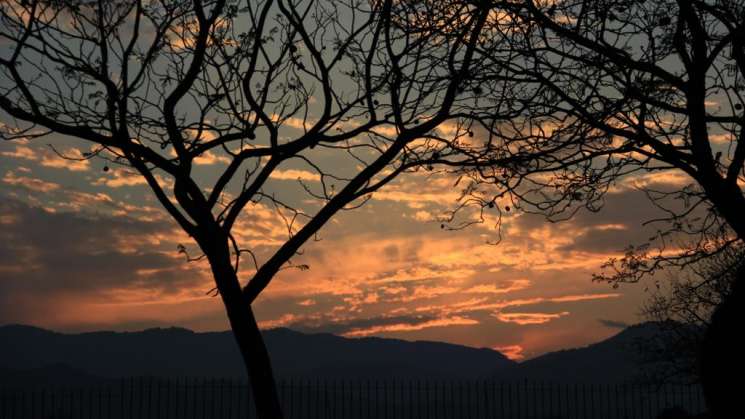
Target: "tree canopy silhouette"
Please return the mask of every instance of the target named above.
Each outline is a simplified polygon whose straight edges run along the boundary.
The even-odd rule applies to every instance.
[[[135,169],[168,213],[195,242],[203,255],[195,258],[207,261],[247,368],[259,418],[282,418],[270,362],[251,305],[299,250],[339,211],[363,205],[376,191],[404,173],[432,169],[433,165],[461,167],[478,161],[493,145],[474,141],[469,116],[478,111],[493,116],[499,100],[479,103],[472,77],[484,60],[478,47],[490,14],[489,4],[454,1],[270,1],[201,0],[151,1],[15,0],[0,5],[0,108],[14,120],[2,129],[5,140],[45,138],[53,144],[64,135],[94,145],[82,158],[108,160],[104,170]],[[257,222],[260,208],[272,208],[283,218],[288,237],[267,257],[261,258],[235,233],[237,224]],[[314,175],[318,184],[298,179],[305,194],[302,203],[267,187],[267,181],[287,168],[299,168]],[[221,169],[207,176],[194,170],[200,158],[223,161]]]
[[[714,310],[732,294],[734,284],[743,264],[743,247],[736,245],[724,248],[720,251],[686,266],[682,269],[669,272],[661,279],[657,279],[659,286],[654,288],[652,294],[643,307],[644,316],[659,325],[663,333],[656,337],[658,345],[648,345],[642,349],[648,362],[665,366],[657,369],[655,376],[648,378],[659,384],[693,380],[700,381],[699,352]]]
[[[624,258],[610,259],[596,279],[611,283],[636,282],[666,267],[685,266],[716,254],[745,241],[745,171],[745,117],[743,110],[745,83],[745,3],[737,1],[667,0],[663,1],[589,0],[539,1],[527,0],[505,4],[500,20],[516,22],[510,40],[519,59],[506,63],[495,57],[492,75],[507,73],[533,91],[524,117],[496,126],[490,132],[508,144],[494,151],[500,160],[510,155],[521,157],[505,170],[470,172],[487,183],[509,188],[523,210],[539,212],[555,219],[569,218],[582,206],[598,212],[603,206],[606,193],[629,176],[642,175],[652,179],[668,179],[668,187],[651,187],[649,182],[637,185],[666,216],[649,222],[657,224],[659,230],[648,242],[629,248]],[[745,278],[738,277],[728,299],[733,298]],[[742,373],[742,362],[734,359],[730,369],[721,373],[733,374],[737,365]],[[709,375],[706,394],[711,395],[716,384]],[[737,329],[728,329],[723,335],[735,340]],[[732,327],[736,318],[724,321]],[[733,304],[728,316],[738,311]]]

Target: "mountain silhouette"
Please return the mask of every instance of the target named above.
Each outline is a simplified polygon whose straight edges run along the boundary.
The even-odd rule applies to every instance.
[[[244,378],[244,367],[232,335],[228,332],[196,333],[182,328],[150,329],[139,332],[98,332],[74,334],[62,334],[34,327],[13,325],[0,327],[0,368],[19,370],[39,371],[52,365],[63,366],[99,377],[111,378],[132,376]],[[306,334],[282,328],[265,331],[265,340],[272,358],[276,375],[282,377],[327,378],[387,378],[402,377],[454,379],[485,378],[490,371],[515,364],[499,352],[489,349],[479,349],[446,343],[422,341],[411,342],[397,339],[369,338],[350,339],[329,334]]]
[[[648,344],[661,330],[657,323],[644,323],[626,329],[606,340],[584,347],[553,352],[518,364],[496,351],[438,342],[401,340],[385,338],[346,338],[326,333],[308,334],[282,328],[266,330],[265,338],[277,377],[353,379],[360,378],[473,379],[492,378],[502,381],[533,381],[563,383],[619,383],[637,381],[646,368],[641,361],[640,344]],[[29,326],[0,326],[0,377],[0,385],[5,381],[17,382],[38,380],[46,376],[50,382],[63,382],[68,379],[77,382],[135,376],[244,378],[242,361],[230,332],[213,332],[199,333],[180,328],[162,328],[133,332],[97,332],[74,334],[63,334]]]
[[[494,371],[493,376],[505,380],[527,380],[536,382],[617,384],[635,382],[644,382],[662,366],[656,363],[649,363],[647,354],[643,351],[651,349],[649,345],[659,345],[659,338],[662,333],[666,333],[669,329],[657,322],[647,322],[625,328],[619,333],[605,340],[580,348],[567,349],[549,353],[523,362],[517,365]]]

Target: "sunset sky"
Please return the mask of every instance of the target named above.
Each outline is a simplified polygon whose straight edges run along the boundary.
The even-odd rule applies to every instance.
[[[588,344],[612,335],[627,325],[640,321],[639,309],[649,294],[643,290],[649,283],[618,288],[591,281],[591,276],[607,258],[620,254],[626,245],[643,242],[654,230],[640,225],[657,214],[636,185],[681,187],[687,180],[669,174],[654,178],[645,176],[621,180],[607,196],[604,209],[598,213],[581,212],[569,222],[549,223],[539,216],[511,212],[503,221],[500,244],[488,244],[499,237],[492,219],[461,231],[442,230],[437,218],[458,199],[450,177],[427,173],[404,175],[360,209],[343,212],[322,230],[319,240],[307,244],[292,263],[309,265],[310,270],[284,269],[254,305],[263,327],[284,326],[304,331],[337,333],[348,337],[375,336],[445,341],[473,346],[495,348],[518,360],[533,357],[549,351]],[[228,329],[220,299],[207,295],[213,285],[204,263],[187,263],[176,246],[190,243],[150,194],[142,180],[123,166],[104,171],[104,160],[72,161],[59,158],[47,144],[54,143],[57,150],[73,157],[90,146],[52,136],[35,142],[0,142],[0,324],[25,323],[61,331],[130,330],[177,325],[200,331]],[[239,237],[261,256],[281,242],[287,233],[272,209],[260,204],[247,208],[247,218],[238,228]],[[298,177],[308,184],[318,181],[311,173],[296,166],[277,171],[268,189],[286,191],[298,190]],[[198,170],[207,176],[225,163],[216,155],[198,161]]]
[[[482,223],[458,231],[441,227],[443,215],[458,204],[459,190],[452,175],[423,170],[405,174],[375,194],[362,208],[338,213],[271,284],[253,305],[263,328],[286,327],[308,332],[329,332],[349,337],[382,336],[413,340],[433,340],[498,349],[514,359],[527,359],[550,351],[589,344],[611,336],[627,326],[644,320],[639,311],[650,295],[651,282],[615,287],[590,280],[608,258],[620,256],[628,245],[645,243],[658,227],[642,223],[662,215],[639,188],[675,190],[691,183],[684,176],[671,171],[621,178],[609,189],[600,212],[581,210],[568,221],[548,222],[544,217],[513,210],[502,212],[501,228],[497,227],[498,211],[515,202],[499,202]],[[193,244],[152,195],[144,180],[128,168],[98,158],[73,160],[95,149],[89,144],[53,135],[37,139],[0,142],[0,324],[23,323],[60,331],[127,330],[179,326],[201,331],[228,330],[226,316],[205,261],[189,262],[179,249],[184,245],[191,257],[199,256]],[[286,239],[288,233],[280,213],[267,200],[249,205],[234,228],[241,245],[251,249],[261,263]],[[320,191],[318,174],[295,158],[275,169],[263,192],[312,214],[319,207],[305,190]],[[317,147],[308,161],[329,170],[338,182],[363,166],[345,150]],[[213,150],[194,161],[196,177],[207,191],[229,161],[226,155]],[[271,114],[272,121],[285,119],[279,140],[301,137],[304,127],[322,107],[318,98],[310,95],[302,107],[310,117],[304,122],[295,116]],[[354,92],[357,86],[342,68],[329,76],[335,84]],[[441,137],[465,137],[463,127],[439,126]],[[148,139],[155,152],[174,158],[173,146]],[[339,132],[358,121],[346,114],[333,123]],[[251,260],[245,255],[240,276],[244,284],[252,274]],[[19,124],[0,112],[0,129],[11,130]],[[711,138],[724,151],[733,138],[719,133]],[[225,194],[228,201],[240,186],[242,171]],[[173,54],[189,51],[189,44],[170,45]],[[376,92],[376,107],[388,106],[383,95]],[[479,132],[466,131],[474,143],[484,139]],[[157,179],[167,187],[173,181],[158,174]],[[251,147],[269,140],[258,135]],[[478,103],[480,94],[473,97],[462,100]],[[190,32],[190,25],[181,25],[180,30]],[[436,149],[426,144],[426,155]]]

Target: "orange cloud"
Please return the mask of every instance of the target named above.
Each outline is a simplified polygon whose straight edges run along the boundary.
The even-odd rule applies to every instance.
[[[573,302],[593,300],[614,298],[618,298],[622,296],[622,294],[616,293],[602,293],[598,294],[592,294],[570,295],[559,297],[554,297],[545,300],[547,301],[556,303],[565,302]]]
[[[393,283],[416,282],[431,279],[440,279],[444,278],[459,279],[465,278],[476,273],[471,269],[450,269],[446,270],[434,269],[436,267],[428,266],[429,264],[425,262],[418,264],[421,266],[410,267],[399,269],[391,273],[378,278],[374,278],[372,282],[379,283]]]
[[[2,179],[5,183],[16,186],[19,186],[32,191],[45,193],[56,190],[60,188],[60,184],[44,181],[40,179],[22,176],[16,176],[12,171],[8,171]]]
[[[730,133],[726,133],[722,134],[711,134],[709,135],[709,139],[712,143],[717,144],[729,144],[735,140],[735,137]]]
[[[70,148],[62,150],[58,154],[48,149],[35,149],[28,146],[26,141],[16,146],[13,151],[8,151],[0,152],[1,156],[38,162],[45,167],[68,170],[75,172],[80,172],[90,170],[89,160],[83,158],[82,152],[76,148]]]
[[[457,294],[461,289],[457,287],[439,286],[417,286],[419,287],[414,287],[413,292],[408,295],[395,299],[394,301],[408,302],[419,301],[445,295]]]
[[[320,180],[320,174],[304,170],[288,169],[286,170],[274,170],[270,175],[270,179],[281,180],[297,180],[319,182]]]
[[[516,345],[499,346],[491,348],[505,355],[508,358],[514,361],[519,361],[524,359],[525,357],[524,353],[524,349],[521,345],[515,344]]]
[[[180,51],[195,48],[197,38],[200,28],[198,21],[195,18],[186,22],[182,22],[170,27],[171,35],[167,39],[171,48],[176,51]],[[214,46],[217,39],[214,37],[214,33],[219,30],[227,30],[232,22],[228,19],[218,19],[215,23],[207,42],[207,46]],[[226,37],[220,40],[223,45],[232,45],[237,41]]]
[[[437,327],[443,327],[461,325],[475,325],[479,323],[478,321],[460,316],[454,316],[454,317],[434,319],[418,323],[401,323],[386,325],[380,325],[364,328],[354,329],[342,335],[346,337],[361,337],[388,332],[405,332],[416,331],[428,328]]]
[[[212,165],[220,163],[228,165],[232,161],[229,157],[222,155],[218,155],[210,151],[208,151],[198,156],[193,160],[194,164],[199,165]]]
[[[630,188],[643,188],[652,185],[664,185],[674,187],[683,187],[693,183],[693,179],[680,170],[664,170],[666,171],[652,172],[627,178],[620,182],[619,186],[610,190],[613,192],[617,192],[626,190]]]
[[[107,194],[103,193],[92,193],[70,190],[72,191],[65,191],[64,199],[50,204],[56,210],[65,210],[74,212],[78,212],[86,209],[89,210],[96,210],[100,209],[102,205],[111,207],[116,205],[113,199]]]
[[[264,329],[268,329],[287,326],[297,321],[299,317],[291,313],[286,313],[276,319],[272,320],[260,321],[259,324],[260,328]]]
[[[295,117],[290,117],[283,120],[283,125],[296,129],[301,130],[307,130],[313,126],[316,122],[312,120],[305,120],[301,118]]]
[[[115,170],[110,172],[112,174],[101,177],[92,183],[95,185],[104,185],[113,188],[119,188],[125,186],[129,186],[146,185],[147,183],[144,177],[136,173],[125,170]]]
[[[30,147],[23,145],[17,145],[13,151],[8,151],[0,152],[0,155],[7,157],[24,159],[34,161],[38,160],[38,153]]]
[[[457,201],[460,196],[458,193],[452,192],[434,192],[430,193],[426,192],[406,191],[398,189],[390,188],[374,193],[374,199],[406,203],[409,204],[415,204],[414,208],[418,208],[417,204],[425,203],[432,203],[446,205],[452,205]]]
[[[531,281],[527,279],[519,279],[513,280],[510,285],[506,287],[498,287],[497,285],[493,284],[488,285],[484,284],[474,286],[470,288],[463,290],[464,293],[487,294],[502,294],[509,293],[517,291],[522,290],[530,286]]]
[[[277,247],[284,243],[288,236],[288,231],[285,221],[293,216],[288,214],[288,218],[283,218],[279,212],[281,209],[272,208],[262,203],[250,203],[239,218],[233,228],[233,233],[242,245],[253,247],[265,246],[270,247]],[[294,230],[301,228],[303,224],[301,220],[296,220],[294,226]]]
[[[423,210],[420,210],[415,212],[413,216],[414,219],[421,222],[433,221],[436,219],[435,218],[432,214],[428,212]]]
[[[121,169],[119,170],[112,170],[110,171],[93,182],[93,185],[101,186],[101,185],[113,188],[129,187],[147,185],[145,178],[138,173],[125,169]],[[169,178],[164,178],[158,174],[153,175],[161,186],[161,187],[167,190],[172,188],[173,183]]]
[[[556,313],[507,313],[497,312],[492,314],[492,316],[505,323],[514,323],[520,325],[533,325],[546,323],[559,318],[571,314],[567,311]]]
[[[622,294],[612,293],[606,294],[592,294],[568,295],[557,297],[545,297],[519,298],[510,300],[490,301],[488,297],[472,298],[468,300],[445,304],[422,306],[416,308],[416,312],[437,312],[450,315],[456,314],[482,312],[485,311],[494,311],[500,314],[504,308],[534,305],[544,303],[557,303],[576,302],[602,299],[617,298]]]
[[[87,171],[90,170],[89,160],[83,158],[82,153],[77,149],[72,148],[62,152],[62,155],[70,158],[64,158],[60,155],[52,153],[45,153],[40,162],[42,166],[59,169],[63,169],[75,172]]]

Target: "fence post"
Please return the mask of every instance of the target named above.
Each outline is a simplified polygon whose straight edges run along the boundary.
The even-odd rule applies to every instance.
[[[341,385],[340,389],[342,394],[336,398],[341,400],[339,412],[339,417],[343,419],[345,416],[346,408],[348,408],[347,401],[347,396],[346,381],[343,377],[340,380]]]
[[[423,384],[425,397],[425,403],[423,407],[423,417],[426,419],[435,419],[437,415],[437,381],[431,382],[429,380],[425,380]]]
[[[375,416],[376,418],[380,418],[380,408],[379,410],[380,404],[380,388],[379,390],[380,384],[377,378],[375,381]]]
[[[367,419],[370,419],[372,415],[371,416],[372,413],[370,408],[370,404],[372,401],[372,394],[370,390],[370,380],[368,377],[367,382]]]
[[[437,398],[439,393],[441,396],[442,417],[446,417],[446,394],[445,383],[444,381],[441,381],[435,385],[440,387],[439,388],[439,392],[435,388],[435,398]],[[435,417],[437,417],[437,409],[435,409]]]
[[[357,407],[356,411],[359,419],[362,419],[364,414],[364,406],[363,397],[364,393],[363,388],[363,383],[362,379],[358,378],[356,380]]]
[[[46,412],[46,387],[45,387],[41,389],[40,397],[41,396],[40,410],[41,412],[40,413],[42,418],[46,418],[47,417]],[[0,408],[0,415],[2,414],[2,410]]]
[[[247,396],[245,395],[249,392],[248,388],[244,388],[244,383],[242,379],[238,379],[236,382],[237,388],[237,417],[241,419],[247,418],[250,414],[250,407],[247,406],[244,410],[244,401],[248,404]]]
[[[311,388],[310,379],[305,379],[304,382],[303,388],[303,392],[307,391],[303,397],[305,401],[306,408],[302,411],[307,412],[310,418],[311,406],[311,401],[312,397],[311,392]]]
[[[687,404],[688,402],[689,412],[692,414],[697,414],[699,413],[697,407],[697,405],[695,409],[694,406],[691,388],[693,386],[689,383],[686,387],[687,395]]]
[[[331,409],[329,407],[328,383],[328,379],[324,379],[324,385],[323,383],[324,390],[323,394],[324,404],[325,409],[324,410],[324,418],[328,418]]]
[[[8,394],[9,398],[8,399],[8,404],[9,408],[8,410],[10,413],[10,418],[14,418],[15,416],[15,407],[16,409],[15,402],[15,391],[9,391]],[[12,398],[11,396],[12,393]]]

